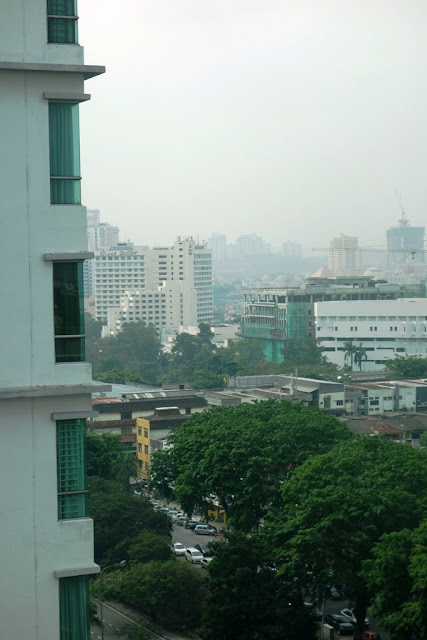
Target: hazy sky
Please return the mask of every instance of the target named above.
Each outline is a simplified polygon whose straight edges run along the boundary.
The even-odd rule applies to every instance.
[[[326,246],[331,236],[341,233],[359,236],[362,245],[385,245],[385,230],[401,216],[393,189],[401,194],[411,225],[424,225],[427,206],[427,5],[425,0],[131,0],[79,0],[79,30],[87,64],[105,64],[108,73],[86,83],[93,100],[81,107],[83,193],[86,206],[100,209],[103,220],[120,226],[122,238],[149,245],[172,242],[177,235],[192,235],[206,240],[212,232],[225,233],[231,240],[240,234],[254,232],[276,245],[288,240],[301,241],[305,247]]]

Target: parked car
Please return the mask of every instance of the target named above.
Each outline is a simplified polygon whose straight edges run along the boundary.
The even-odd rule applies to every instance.
[[[216,529],[215,528],[205,524],[198,524],[194,529],[194,533],[197,535],[208,535],[213,536],[216,531]]]
[[[202,557],[201,561],[200,562],[201,568],[208,569],[209,562],[210,563],[213,559],[213,557]]]
[[[365,631],[364,638],[364,640],[381,640],[381,636],[377,632],[371,631]]]
[[[196,526],[201,524],[201,522],[199,520],[191,519],[185,524],[185,528],[188,529],[194,530],[194,529]]]
[[[187,520],[187,516],[186,516],[182,514],[174,517],[171,519],[179,526],[183,526],[186,524]]]
[[[192,563],[200,563],[203,556],[201,552],[197,549],[193,547],[186,548],[185,555],[186,560]]]
[[[343,599],[342,593],[341,593],[337,587],[333,586],[326,586],[326,590],[329,598],[334,600],[338,600]]]
[[[186,549],[184,545],[180,542],[176,542],[171,544],[171,548],[172,554],[176,555],[177,556],[181,556],[185,555],[185,551]]]
[[[344,616],[336,614],[327,614],[325,617],[325,622],[333,627],[337,631],[338,635],[345,634],[352,634],[354,631],[354,625]]]
[[[341,615],[342,615],[349,619],[350,622],[354,625],[356,625],[356,618],[354,614],[354,610],[352,609],[346,608],[341,611]],[[369,627],[369,620],[366,616],[364,621],[365,627]]]
[[[304,601],[304,604],[307,609],[310,613],[316,622],[317,621],[321,621],[322,619],[322,610],[318,607],[312,602],[306,601]]]
[[[173,518],[173,517],[179,515],[183,515],[178,510],[174,509],[168,509],[167,514],[167,516]]]
[[[204,557],[212,557],[213,555],[212,551],[209,549],[208,545],[204,544],[196,544],[195,547],[197,549],[201,552]]]

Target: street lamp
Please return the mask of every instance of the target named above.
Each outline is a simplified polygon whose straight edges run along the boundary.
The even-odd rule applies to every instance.
[[[128,562],[126,560],[122,560],[120,563],[116,563],[108,566],[101,570],[100,574],[99,572],[98,580],[101,580],[99,592],[100,608],[101,633],[101,636],[102,640],[104,640],[104,630],[103,613],[102,590],[102,581],[101,579],[103,575],[107,570],[118,566],[119,565],[124,565]]]

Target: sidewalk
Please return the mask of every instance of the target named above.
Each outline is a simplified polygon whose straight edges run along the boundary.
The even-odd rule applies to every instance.
[[[189,640],[189,638],[199,638],[194,633],[190,636],[180,633],[171,631],[156,623],[151,622],[144,616],[128,606],[121,603],[111,601],[105,602],[108,606],[132,620],[136,622],[141,622],[143,621],[148,623],[148,629],[158,635],[160,639],[169,640]]]

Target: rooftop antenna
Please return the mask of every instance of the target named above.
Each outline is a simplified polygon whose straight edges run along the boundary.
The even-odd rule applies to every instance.
[[[406,212],[401,199],[398,194],[396,189],[395,187],[394,191],[399,207],[401,211],[402,215],[401,219],[399,221],[399,226],[406,227],[408,226],[408,221],[406,216]]]

